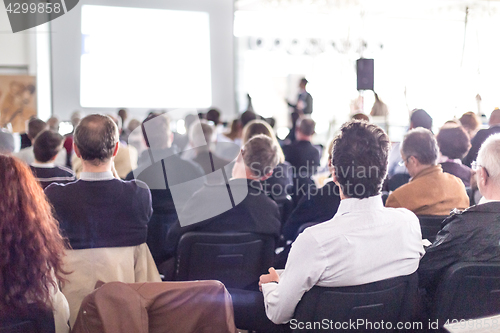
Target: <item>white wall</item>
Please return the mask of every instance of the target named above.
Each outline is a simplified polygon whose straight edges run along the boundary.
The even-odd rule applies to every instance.
[[[12,32],[5,7],[0,4],[0,74],[19,74],[23,75],[27,74],[37,76],[37,110],[38,116],[45,121],[52,115],[50,81],[50,62],[48,49],[50,36],[49,29],[50,27],[49,22],[38,27],[15,33]],[[16,69],[2,68],[2,66],[26,66],[28,70]]]
[[[30,49],[30,37],[31,31],[26,32],[12,33],[12,32],[5,7],[2,3],[0,7],[0,66],[18,65],[30,65],[30,51],[35,51]]]
[[[75,8],[63,16],[51,22],[52,26],[52,42],[51,46],[52,54],[53,111],[61,120],[68,119],[71,113],[76,110],[80,110],[87,114],[95,112],[107,113],[116,111],[116,109],[88,108],[82,108],[79,103],[80,83],[81,25],[81,6],[85,4],[167,9],[178,10],[204,11],[210,14],[212,82],[212,104],[221,109],[224,118],[232,118],[235,113],[233,66],[234,61],[233,50],[233,0],[171,0],[167,1],[153,0],[81,0]],[[133,116],[140,118],[145,116],[147,109],[129,109]],[[115,108],[124,107],[118,104]]]

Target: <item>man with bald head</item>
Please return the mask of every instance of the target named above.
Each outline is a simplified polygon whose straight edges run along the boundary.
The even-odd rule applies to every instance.
[[[471,141],[471,148],[466,156],[462,161],[464,165],[471,167],[472,162],[476,160],[480,148],[484,141],[491,135],[496,133],[500,133],[500,109],[495,109],[491,114],[489,121],[489,128],[480,130],[477,133]]]
[[[479,150],[477,160],[473,162],[473,168],[476,172],[477,183],[483,198],[478,205],[472,206],[462,212],[456,212],[442,222],[442,228],[439,232],[433,244],[427,249],[426,253],[422,259],[418,270],[421,287],[427,288],[428,293],[433,294],[440,279],[450,266],[459,262],[487,262],[491,261],[500,262],[500,223],[499,219],[500,213],[500,134],[494,134],[485,141]]]
[[[74,131],[74,150],[76,155],[82,159],[82,170],[79,180],[66,184],[52,184],[45,189],[45,193],[52,204],[62,232],[69,240],[72,249],[80,249],[110,247],[123,247],[140,245],[146,241],[147,233],[147,224],[152,214],[151,195],[147,185],[137,180],[124,181],[115,177],[113,162],[119,148],[119,137],[117,125],[110,117],[96,114],[84,117]]]

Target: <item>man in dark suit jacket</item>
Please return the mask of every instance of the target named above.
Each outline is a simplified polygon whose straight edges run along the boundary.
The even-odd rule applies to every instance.
[[[302,166],[302,170],[307,171],[312,175],[320,164],[320,157],[319,150],[312,145],[311,141],[315,131],[315,122],[308,116],[303,116],[297,121],[296,130],[296,142],[283,146],[283,152],[285,156],[285,160],[289,162],[298,171]]]
[[[302,116],[297,122],[295,133],[296,141],[288,145],[283,146],[283,152],[285,156],[285,160],[289,162],[294,168],[294,184],[295,192],[292,196],[295,202],[299,201],[301,197],[307,193],[308,187],[314,185],[310,177],[316,173],[316,171],[320,164],[320,154],[318,149],[312,145],[311,141],[315,131],[315,122],[308,116]]]
[[[55,216],[59,221],[62,234],[68,238],[72,248],[77,249],[136,246],[146,242],[148,223],[152,213],[150,192],[144,183],[137,181],[124,181],[118,178],[113,166],[113,159],[119,148],[119,139],[118,128],[112,119],[107,116],[93,114],[84,118],[77,127],[74,134],[74,150],[77,156],[82,159],[83,169],[79,180],[66,184],[51,184],[45,189],[45,193],[54,208]]]
[[[297,112],[302,115],[310,115],[313,110],[313,99],[310,93],[306,91],[306,86],[308,82],[305,78],[300,79],[299,87],[300,89],[296,105],[286,101],[289,106],[294,108],[294,112]]]
[[[165,240],[168,230],[178,219],[177,215],[182,209],[191,196],[203,186],[204,180],[202,168],[196,163],[181,158],[176,146],[172,145],[173,137],[170,127],[170,121],[167,114],[150,114],[136,131],[142,131],[148,149],[140,155],[137,168],[128,174],[126,179],[138,179],[145,183],[151,190],[153,213],[149,225],[147,243],[157,264],[163,261],[167,258],[165,250]]]
[[[43,189],[44,189],[53,183],[65,184],[77,180],[72,170],[63,166],[54,165],[54,161],[58,153],[62,148],[64,139],[60,134],[50,130],[46,130],[38,135],[33,145],[33,151],[35,159],[35,162],[30,164],[30,167],[35,177]]]
[[[496,133],[500,133],[500,109],[495,109],[492,113],[490,117],[489,124],[490,127],[487,129],[483,129],[477,132],[477,133],[471,141],[471,148],[466,156],[463,160],[463,164],[470,167],[473,161],[475,161],[479,150],[484,141],[491,135]]]
[[[283,234],[286,240],[294,241],[297,235],[299,228],[304,224],[311,222],[316,222],[318,223],[331,220],[336,213],[340,203],[339,187],[332,181],[328,181],[323,187],[313,190],[301,199],[297,206],[293,211],[283,227]]]
[[[226,184],[217,185],[207,184],[189,200],[179,217],[179,222],[172,227],[167,236],[167,242],[171,247],[172,256],[182,234],[191,231],[216,232],[248,232],[279,237],[281,224],[278,207],[276,203],[266,195],[262,188],[260,181],[269,177],[278,162],[278,148],[272,139],[264,135],[256,135],[246,143],[237,159],[233,169],[233,178]]]

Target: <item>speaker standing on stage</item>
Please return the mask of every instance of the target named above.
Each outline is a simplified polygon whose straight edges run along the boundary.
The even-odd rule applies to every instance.
[[[289,106],[294,108],[294,112],[298,112],[300,114],[311,114],[313,110],[313,100],[311,94],[308,94],[310,93],[306,91],[306,86],[308,82],[304,77],[300,81],[299,86],[300,90],[296,104],[291,104],[287,99],[287,103]]]

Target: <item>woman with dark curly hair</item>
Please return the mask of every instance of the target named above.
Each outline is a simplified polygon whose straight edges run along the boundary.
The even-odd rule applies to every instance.
[[[69,307],[65,298],[58,288],[58,281],[63,280],[62,259],[65,243],[59,232],[58,224],[51,214],[51,208],[41,188],[35,179],[29,167],[15,158],[0,154],[0,303],[0,314],[12,311],[21,312],[27,311],[28,304],[34,304],[41,308],[51,308],[54,313],[55,324],[57,333],[68,332]]]

